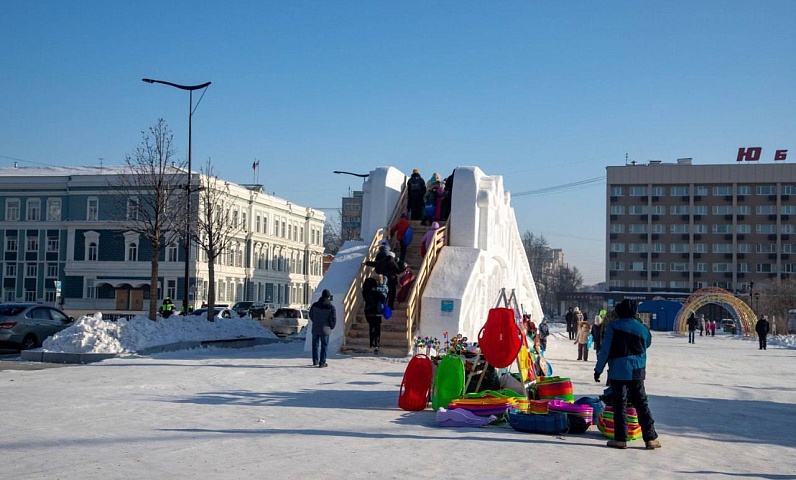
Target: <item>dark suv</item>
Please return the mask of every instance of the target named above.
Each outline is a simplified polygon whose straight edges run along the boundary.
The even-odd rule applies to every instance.
[[[234,304],[232,308],[237,314],[241,317],[248,315],[252,318],[262,318],[265,314],[266,307],[264,303],[260,302],[250,301],[241,301]]]

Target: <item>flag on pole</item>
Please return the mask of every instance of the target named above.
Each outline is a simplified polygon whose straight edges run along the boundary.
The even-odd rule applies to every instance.
[[[253,170],[256,170],[257,167],[259,167],[259,160],[255,160],[252,165]]]

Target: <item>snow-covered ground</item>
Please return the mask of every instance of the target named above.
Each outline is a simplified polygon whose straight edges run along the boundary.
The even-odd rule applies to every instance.
[[[280,343],[238,350],[212,348],[164,353],[151,356],[129,355],[93,364],[32,371],[0,371],[3,418],[0,430],[1,479],[163,479],[322,478],[326,479],[487,478],[690,478],[796,478],[796,390],[794,337],[772,337],[767,351],[759,351],[755,340],[720,334],[712,338],[698,337],[692,346],[685,337],[655,331],[649,355],[647,389],[663,449],[647,452],[639,440],[624,451],[605,448],[605,438],[593,428],[583,435],[543,435],[520,433],[504,425],[458,429],[438,427],[433,411],[405,412],[397,408],[397,396],[407,360],[333,355],[326,369],[312,368],[303,342]],[[132,346],[192,339],[202,335],[181,321],[146,322],[142,326],[103,333],[96,322],[79,343],[113,351],[135,350]],[[547,355],[557,374],[572,378],[576,396],[598,396],[605,386],[593,381],[594,353],[587,362],[577,361],[576,348],[556,324]],[[228,333],[236,331],[235,319],[226,325]]]

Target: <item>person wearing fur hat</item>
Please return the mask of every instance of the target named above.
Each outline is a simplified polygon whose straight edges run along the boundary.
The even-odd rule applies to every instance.
[[[607,365],[614,419],[614,439],[608,441],[607,446],[620,449],[627,449],[627,425],[626,404],[628,399],[636,410],[646,450],[661,448],[650,409],[644,383],[646,374],[646,351],[651,345],[651,335],[648,328],[636,319],[636,303],[626,298],[615,306],[616,320],[610,321],[605,328],[603,341],[594,370],[594,380],[600,383],[600,376]]]
[[[588,340],[591,333],[591,327],[588,321],[583,320],[578,323],[578,328],[575,341],[574,343],[578,345],[578,360],[588,361]]]
[[[426,184],[424,179],[420,175],[418,169],[414,169],[410,177],[407,182],[408,198],[408,208],[411,220],[421,220],[423,217],[424,207],[423,198],[426,192]]]

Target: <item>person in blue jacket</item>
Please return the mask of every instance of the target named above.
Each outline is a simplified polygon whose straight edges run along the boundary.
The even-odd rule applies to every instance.
[[[651,344],[651,335],[646,326],[636,319],[636,303],[626,298],[615,307],[617,319],[608,324],[605,330],[603,340],[594,371],[594,380],[600,383],[600,376],[607,364],[614,420],[614,439],[607,442],[607,446],[620,449],[627,449],[627,418],[625,407],[628,399],[636,410],[646,449],[652,450],[661,447],[649,406],[644,384],[646,373],[646,350]]]

